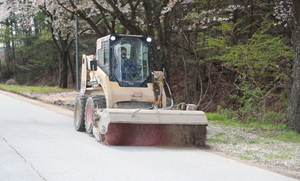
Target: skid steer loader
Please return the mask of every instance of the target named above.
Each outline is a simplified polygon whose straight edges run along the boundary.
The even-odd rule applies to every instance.
[[[102,143],[106,145],[157,145],[194,146],[205,146],[207,119],[205,115],[202,111],[197,110],[197,106],[192,104],[186,104],[183,111],[174,106],[169,86],[165,80],[164,71],[151,71],[151,37],[123,35],[108,35],[97,40],[97,44],[96,55],[83,55],[82,62],[82,66],[80,95],[76,98],[74,110],[74,126],[77,131],[85,131],[93,135]]]

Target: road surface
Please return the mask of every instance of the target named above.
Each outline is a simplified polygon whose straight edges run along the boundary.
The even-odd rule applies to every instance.
[[[296,180],[285,176],[220,156],[201,149],[193,148],[186,148],[123,146],[105,146],[100,143],[92,136],[85,133],[75,131],[73,127],[72,111],[51,105],[45,104],[16,95],[0,91],[0,181],[33,181],[37,180],[58,181],[91,181],[95,180],[114,181],[122,180],[135,181],[169,181],[200,181],[216,181],[220,180],[225,181],[245,181],[249,180],[258,181],[289,181]]]

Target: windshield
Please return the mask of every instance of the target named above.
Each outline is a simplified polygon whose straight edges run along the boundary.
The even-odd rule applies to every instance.
[[[123,38],[116,42],[113,46],[114,61],[113,72],[118,81],[120,81],[141,82],[146,80],[149,75],[148,60],[148,46],[142,41],[138,39],[134,38]]]

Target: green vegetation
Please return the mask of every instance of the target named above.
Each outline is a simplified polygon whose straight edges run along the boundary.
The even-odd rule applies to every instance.
[[[238,23],[234,24],[233,22],[222,22],[220,26],[213,28],[220,33],[215,36],[205,36],[208,45],[203,49],[212,51],[214,56],[210,57],[219,61],[226,67],[238,73],[238,75],[233,83],[235,84],[235,90],[227,97],[240,105],[239,109],[235,111],[231,111],[231,114],[246,122],[260,120],[259,123],[264,122],[271,122],[275,123],[280,122],[285,122],[285,114],[273,112],[278,108],[283,108],[279,111],[283,112],[287,105],[285,85],[288,76],[289,68],[286,66],[293,57],[293,51],[291,47],[285,45],[283,37],[279,36],[273,36],[267,33],[272,28],[273,22],[262,22],[261,26],[251,37],[240,42],[231,43],[230,32],[233,32],[238,25]]]
[[[23,93],[27,92],[32,93],[40,93],[55,92],[59,92],[74,91],[70,89],[64,89],[56,87],[40,86],[31,86],[13,85],[8,85],[0,84],[0,89],[4,89],[10,91],[16,92],[19,93]]]
[[[259,120],[253,121],[247,121],[247,122],[240,120],[236,118],[229,118],[228,115],[224,114],[216,113],[206,113],[207,118],[211,121],[211,124],[222,125],[228,126],[234,129],[242,129],[249,133],[254,133],[258,135],[260,135],[267,138],[271,138],[276,140],[288,142],[293,143],[300,143],[300,136],[294,129],[290,127],[285,123],[276,123],[276,124],[269,120],[270,121],[263,121]],[[209,139],[209,141],[214,142],[231,143],[235,142],[234,141],[243,139],[238,134],[234,135],[230,135],[234,137],[234,139],[231,138],[225,139],[223,139],[227,137],[224,133],[220,132]],[[251,144],[254,143],[259,142],[259,140],[254,139],[252,140],[248,140],[247,142]],[[272,113],[275,114],[272,116],[280,116],[276,113]],[[230,139],[233,140],[230,142]]]
[[[300,161],[299,157],[300,149],[300,135],[293,129],[287,126],[287,124],[281,123],[272,124],[269,119],[269,122],[260,120],[245,121],[231,116],[235,114],[231,112],[233,111],[219,109],[217,113],[206,113],[207,117],[210,121],[208,128],[208,137],[207,144],[213,149],[217,151],[222,152],[229,156],[236,157],[245,160],[249,160],[260,163],[268,167],[274,167],[274,166],[298,173],[298,168]],[[273,117],[279,116],[276,113],[267,113]]]

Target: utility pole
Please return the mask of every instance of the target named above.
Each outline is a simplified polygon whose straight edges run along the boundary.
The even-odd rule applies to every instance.
[[[79,87],[79,67],[78,63],[79,61],[78,42],[78,15],[76,11],[75,18],[75,36],[76,42],[75,40],[76,58],[76,88],[77,90],[81,89]]]

